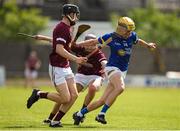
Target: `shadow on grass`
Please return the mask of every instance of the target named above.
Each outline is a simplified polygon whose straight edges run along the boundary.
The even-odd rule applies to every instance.
[[[62,123],[63,127],[72,128],[76,129],[77,128],[82,128],[80,129],[87,128],[101,128],[99,126],[93,125],[79,125],[79,126],[72,124],[66,123]]]
[[[28,129],[32,129],[31,128],[35,129],[35,128],[39,129],[43,129],[47,128],[45,129],[49,128],[54,129],[48,126],[50,125],[38,125],[40,126],[34,125],[11,125],[9,126],[5,126],[1,128],[6,129],[26,129],[24,128]],[[80,129],[84,129],[91,128],[91,129],[98,128],[103,128],[98,126],[92,125],[81,125],[77,126],[69,123],[62,123],[62,126],[64,127],[55,128],[58,129],[66,129],[67,128],[71,130],[72,129],[76,129],[74,130],[78,129],[76,130]]]
[[[29,126],[25,125],[13,125],[9,126],[5,126],[1,128],[8,129],[17,129],[30,128],[46,128],[46,126],[42,127],[44,126],[40,126],[28,125]]]
[[[6,129],[10,129],[23,128],[34,128],[34,126],[26,126],[19,125],[15,126],[8,126],[2,127]]]

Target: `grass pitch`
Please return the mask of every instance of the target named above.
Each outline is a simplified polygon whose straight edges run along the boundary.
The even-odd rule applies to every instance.
[[[86,92],[81,93],[78,99],[71,109],[62,120],[63,128],[52,129],[46,125],[42,124],[43,119],[47,118],[53,106],[53,102],[45,100],[41,100],[33,105],[31,109],[26,109],[26,101],[31,93],[31,89],[25,89],[21,87],[0,87],[0,130],[100,130],[150,130],[180,130],[180,88],[126,88],[125,92],[120,96],[118,98],[113,106],[108,110],[106,118],[109,124],[104,125],[97,123],[94,119],[97,114],[101,108],[90,113],[87,116],[84,123],[79,126],[73,126],[72,114],[80,108],[81,108]],[[55,89],[48,87],[40,87],[40,89],[51,91]],[[101,95],[103,91],[99,91],[96,96],[96,100]]]

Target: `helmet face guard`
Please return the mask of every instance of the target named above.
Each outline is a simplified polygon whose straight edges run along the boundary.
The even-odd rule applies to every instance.
[[[71,18],[70,14],[72,13],[76,14],[76,16],[79,20],[80,14],[79,7],[75,5],[71,4],[65,4],[63,7],[62,13],[64,17],[65,16],[66,16],[70,22],[71,27],[72,26],[75,25],[76,21],[76,19],[75,18]]]

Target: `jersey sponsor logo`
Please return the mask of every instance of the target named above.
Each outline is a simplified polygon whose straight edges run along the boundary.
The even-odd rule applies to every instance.
[[[61,41],[65,43],[66,43],[66,40],[62,38],[57,38],[56,41]]]
[[[119,52],[118,53],[120,56],[124,56],[126,53],[127,52],[121,49],[117,51]]]

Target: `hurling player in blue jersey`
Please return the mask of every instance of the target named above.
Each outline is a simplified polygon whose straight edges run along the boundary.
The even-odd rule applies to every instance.
[[[103,94],[98,100],[92,103],[91,103],[85,108],[73,114],[74,123],[75,125],[79,125],[84,115],[89,112],[96,109],[101,106],[103,105],[101,112],[96,116],[95,120],[103,124],[106,124],[107,122],[105,119],[105,115],[107,111],[112,105],[115,101],[118,96],[123,92],[125,88],[125,84],[124,81],[128,67],[129,63],[129,61],[132,51],[132,46],[136,44],[138,44],[146,47],[151,49],[155,49],[157,44],[153,43],[148,43],[138,37],[136,33],[134,32],[135,28],[135,24],[131,18],[127,17],[121,17],[118,21],[118,25],[116,31],[108,34],[102,35],[104,36],[97,38],[99,39],[84,41],[83,41],[79,43],[83,46],[97,45],[98,43],[102,45],[102,47],[106,45],[110,47],[110,56],[107,64],[105,68],[105,72],[108,79],[108,85]]]

